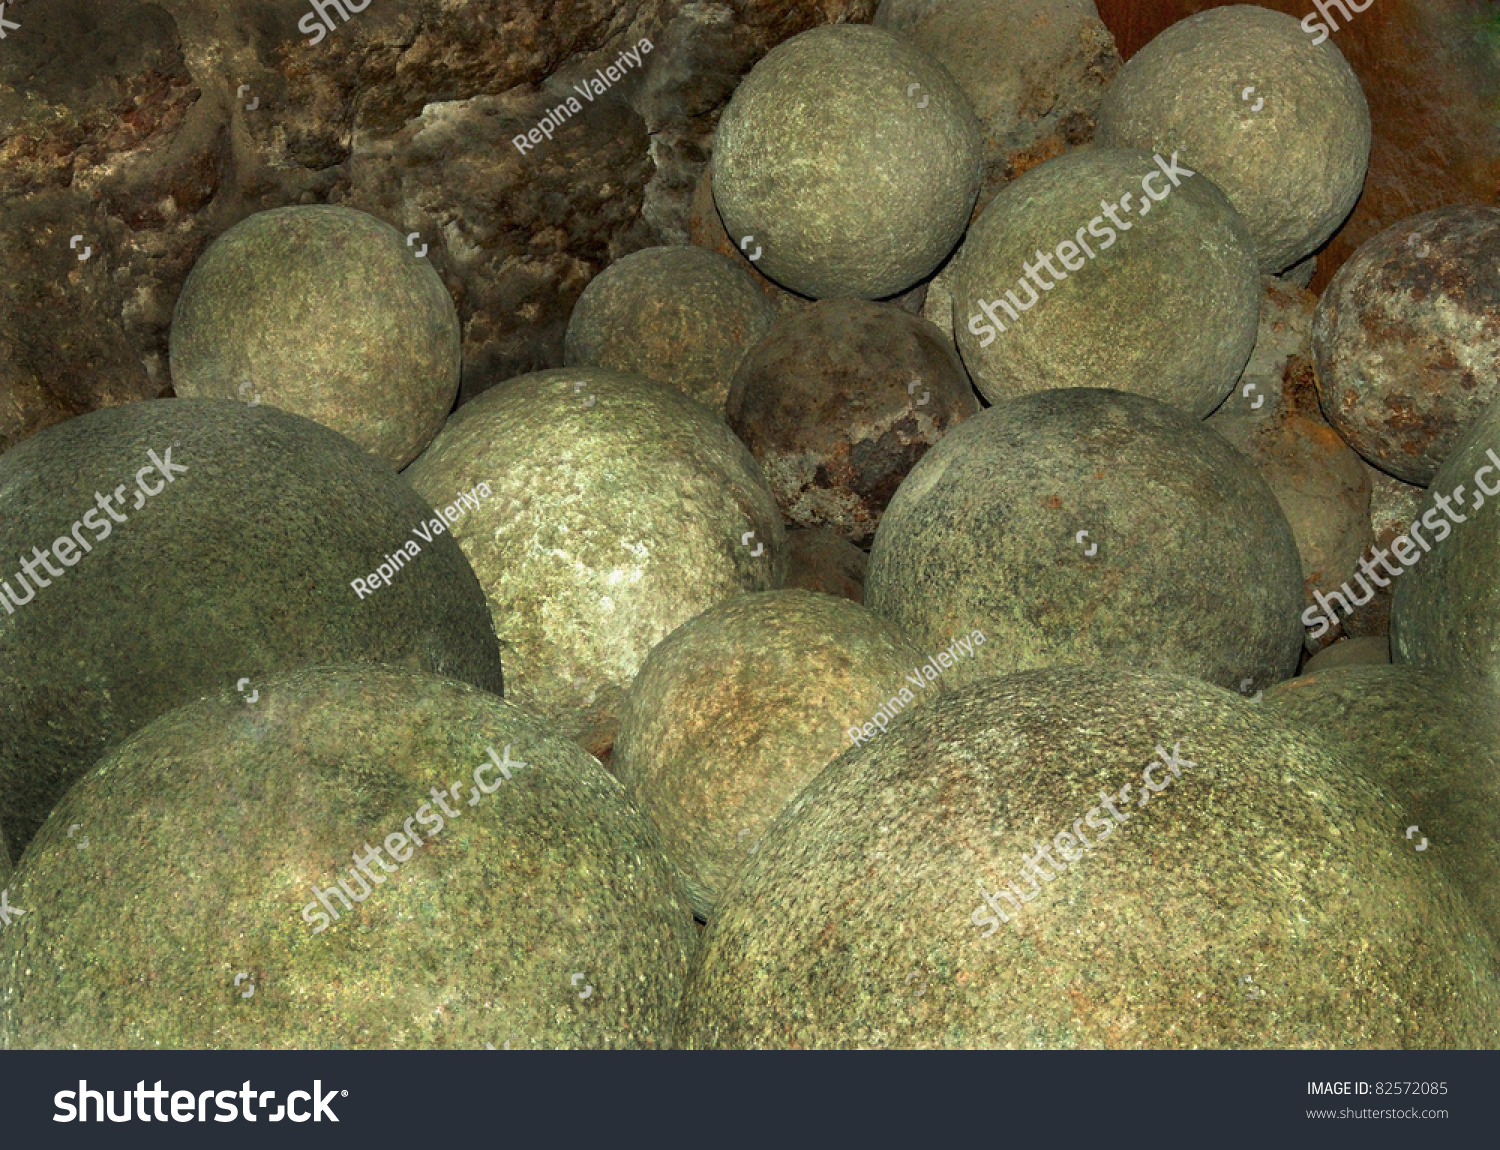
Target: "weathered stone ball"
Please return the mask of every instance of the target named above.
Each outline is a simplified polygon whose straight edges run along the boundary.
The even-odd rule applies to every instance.
[[[697,914],[708,921],[725,887],[776,816],[826,764],[850,747],[879,737],[890,724],[942,689],[936,666],[930,676],[922,670],[929,659],[893,625],[845,599],[801,591],[771,591],[722,602],[682,625],[652,651],[626,694],[611,769],[661,830],[667,853],[679,866]]]
[[[841,296],[875,299],[899,294],[933,271],[963,235],[979,186],[981,163],[979,129],[966,97],[948,72],[925,52],[883,30],[863,25],[841,24],[816,27],[778,45],[751,70],[732,96],[719,121],[714,144],[714,197],[727,231],[736,244],[747,241],[761,272],[794,291],[817,298]]]
[[[1387,576],[1394,585],[1390,623],[1392,662],[1414,664],[1486,681],[1500,693],[1500,540],[1500,403],[1496,403],[1474,421],[1434,477],[1412,523],[1392,543],[1388,563],[1402,574]]]
[[[1294,536],[1271,490],[1245,458],[1203,423],[1145,397],[1100,388],[1041,392],[988,409],[953,430],[918,463],[891,501],[874,540],[865,586],[865,605],[895,622],[927,650],[942,649],[956,636],[978,630],[988,641],[950,673],[957,682],[1043,666],[1099,664],[1191,674],[1233,690],[1246,678],[1263,687],[1294,674],[1301,644],[1302,577]]]
[[[1262,271],[1273,274],[1300,262],[1324,243],[1351,212],[1363,186],[1372,139],[1370,115],[1360,83],[1331,38],[1315,43],[1293,16],[1252,5],[1235,5],[1202,11],[1171,25],[1132,57],[1103,95],[1095,140],[1100,146],[1149,148],[1167,155],[1178,149],[1181,162],[1219,185],[1246,221]]]
[[[929,322],[890,305],[854,299],[823,300],[780,318],[740,363],[726,407],[729,425],[760,461],[785,522],[798,527],[829,526],[857,545],[869,541],[890,498],[916,461],[950,429],[980,409],[967,376],[949,341]]]
[[[1390,665],[1389,636],[1364,636],[1344,639],[1325,647],[1306,661],[1298,678],[1309,676],[1324,670],[1349,666]]]
[[[564,362],[570,366],[594,366],[638,374],[670,384],[710,408],[722,412],[735,372],[748,349],[768,331],[777,313],[773,304],[729,258],[697,246],[665,246],[640,250],[617,261],[590,282],[576,304],[565,335]]]
[[[694,186],[688,209],[687,229],[690,242],[723,255],[749,276],[751,280],[773,305],[778,315],[805,306],[809,301],[806,297],[789,291],[766,276],[758,268],[758,261],[761,257],[757,250],[749,245],[751,254],[757,254],[757,262],[752,262],[747,255],[729,236],[714,201],[712,163],[711,157],[703,168]]]
[[[388,224],[364,212],[333,205],[281,207],[250,216],[221,235],[196,262],[177,299],[170,335],[170,364],[173,386],[178,396],[237,400],[282,408],[331,427],[399,470],[412,460],[439,430],[459,391],[462,334],[453,300],[434,268]]]
[[[1494,319],[1500,303],[1500,208],[1487,205],[1453,205],[1412,217],[1367,240],[1342,267],[1318,302],[1313,337],[1323,409],[1346,441],[1374,465],[1409,483],[1428,484],[1467,426],[1500,396],[1500,333]]]
[[[1122,149],[1091,149],[1068,154],[1034,168],[1000,190],[967,235],[951,283],[955,339],[975,384],[991,403],[1050,388],[1105,387],[1151,396],[1203,419],[1231,392],[1255,345],[1262,287],[1248,233],[1224,195],[1202,175],[1167,177],[1150,152]],[[1111,227],[1100,207],[1133,190],[1142,197],[1131,212],[1115,211],[1121,230]],[[1038,236],[1056,244],[1054,251],[1039,251]]]
[[[1500,1021],[1500,992],[1490,968],[1491,942],[1457,891],[1402,839],[1400,807],[1337,749],[1233,695],[1185,677],[1058,668],[986,680],[924,703],[889,734],[836,759],[789,806],[742,869],[700,942],[679,1018],[678,1040],[687,1047],[1204,1048],[1491,1047]]]
[[[506,661],[507,695],[598,755],[607,754],[617,728],[620,699],[651,648],[688,619],[725,598],[780,587],[785,580],[785,530],[756,460],[715,413],[665,383],[600,368],[572,368],[527,374],[492,388],[458,409],[424,455],[405,473],[418,492],[440,501],[485,481],[493,491],[451,529],[484,588]]]
[[[1420,843],[1422,861],[1441,868],[1470,901],[1500,948],[1500,816],[1494,799],[1500,784],[1500,701],[1463,680],[1413,667],[1342,665],[1291,680],[1267,692],[1263,701],[1268,712],[1347,749],[1367,777],[1388,789],[1402,812],[1392,831],[1415,854]],[[1323,655],[1374,640],[1356,638],[1328,648]]]
[[[28,913],[0,934],[0,1048],[336,1049],[661,1047],[668,1044],[694,938],[691,911],[653,830],[599,764],[542,722],[503,700],[447,679],[388,668],[334,667],[263,679],[253,707],[228,690],[167,714],[106,757],[67,795],[17,867],[11,894]],[[73,823],[90,842],[66,836]]]
[[[500,654],[481,587],[458,546],[442,532],[424,540],[418,532],[434,515],[406,480],[348,439],[311,420],[264,405],[178,398],[102,409],[49,428],[0,455],[0,554],[25,561],[0,572],[0,594],[10,596],[0,617],[0,819],[12,852],[21,852],[65,789],[119,742],[164,713],[234,683],[247,699],[271,673],[330,663],[386,663],[444,675],[499,693],[502,687]]]
[[[863,585],[868,563],[868,554],[828,527],[787,530],[787,551],[788,559],[785,589],[798,589],[839,596],[856,603],[863,602]]]

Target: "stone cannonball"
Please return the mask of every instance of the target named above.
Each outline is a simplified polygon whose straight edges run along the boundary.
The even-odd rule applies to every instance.
[[[222,234],[196,262],[177,300],[170,333],[170,367],[177,395],[256,402],[294,412],[335,429],[399,470],[412,460],[439,430],[458,392],[461,363],[461,332],[453,299],[427,258],[417,258],[394,227],[366,213],[335,205],[281,207],[252,215]]]
[[[961,238],[978,192],[981,170],[979,129],[966,97],[948,72],[922,50],[884,30],[864,25],[841,24],[816,27],[778,45],[753,68],[733,94],[718,123],[713,156],[714,197],[729,235],[738,244],[750,236],[748,254],[763,249],[755,264],[764,274],[796,292],[817,298],[844,296],[873,299],[899,294],[933,271]]]
[[[892,495],[916,461],[953,426],[980,410],[969,380],[950,343],[930,322],[889,305],[854,299],[823,300],[780,318],[739,364],[727,405],[728,423],[760,461],[785,521],[797,527],[830,526],[856,545],[869,542]]]
[[[1293,675],[1301,645],[1302,574],[1294,537],[1275,496],[1248,460],[1201,422],[1148,398],[1103,389],[1070,389],[1038,393],[988,409],[956,428],[919,462],[893,498],[874,540],[865,584],[865,605],[900,625],[926,650],[942,649],[955,637],[978,630],[988,641],[949,674],[959,681],[1043,666],[1101,664],[1191,674],[1234,690],[1246,678],[1260,688]]]
[[[769,329],[776,315],[775,307],[754,282],[727,257],[699,246],[662,246],[635,252],[611,265],[587,285],[574,308],[565,336],[564,363],[570,366],[594,366],[638,374],[670,384],[714,410],[722,412],[734,374],[747,350]]]
[[[1500,396],[1500,331],[1494,319],[1500,306],[1500,208],[1487,205],[1454,205],[1411,217],[1365,242],[1341,268],[1318,303],[1312,334],[1323,410],[1347,442],[1374,465],[1407,482],[1427,485],[1469,424]]]
[[[1151,396],[1203,419],[1233,390],[1255,344],[1262,287],[1248,233],[1223,193],[1201,174],[1183,175],[1148,152],[1130,149],[1091,149],[1070,153],[1034,168],[996,194],[966,237],[951,283],[954,335],[963,360],[981,393],[992,403],[1049,388],[1106,387]]]
[[[679,1016],[678,1042],[692,1048],[1367,1048],[1492,1047],[1500,1015],[1500,992],[1491,970],[1492,943],[1458,892],[1402,839],[1399,803],[1360,773],[1348,755],[1238,697],[1187,677],[1054,668],[985,680],[927,702],[885,736],[839,757],[787,808],[741,871],[700,943]]]
[[[720,603],[679,627],[652,651],[627,693],[610,768],[660,829],[668,855],[679,865],[698,916],[710,920],[721,893],[773,819],[826,764],[854,743],[870,741],[863,729],[879,711],[881,729],[941,689],[938,669],[930,676],[921,670],[929,658],[889,623],[846,599],[802,591],[774,591],[743,596]]]
[[[506,662],[507,695],[602,757],[613,742],[622,694],[651,649],[684,621],[727,597],[782,587],[785,577],[785,531],[757,461],[716,414],[667,384],[601,368],[574,368],[526,374],[493,388],[459,408],[423,456],[406,473],[418,492],[443,501],[484,479],[494,492],[456,522],[452,530],[485,590]]]
[[[444,534],[423,542],[414,532],[434,515],[408,482],[351,441],[313,421],[269,406],[179,398],[108,407],[54,426],[0,454],[0,555],[10,557],[0,576],[0,819],[12,852],[21,852],[63,791],[107,751],[154,718],[229,684],[240,684],[247,699],[267,674],[327,663],[388,663],[456,678],[497,693],[502,689],[500,653],[480,585],[460,549]]]
[[[1182,161],[1219,185],[1246,221],[1262,272],[1274,274],[1303,260],[1323,244],[1350,213],[1362,190],[1372,140],[1371,123],[1364,93],[1352,69],[1330,38],[1316,44],[1294,17],[1254,5],[1234,5],[1201,11],[1170,26],[1131,58],[1103,96],[1095,139],[1103,147],[1146,147],[1166,154],[1179,149]]]
[[[690,909],[652,829],[596,760],[505,700],[450,680],[391,668],[332,667],[263,679],[255,706],[227,690],[167,714],[111,753],[68,793],[22,859],[11,886],[25,917],[0,933],[0,1048],[332,1049],[661,1047],[667,1045],[695,939]],[[88,846],[66,834],[76,823]]]

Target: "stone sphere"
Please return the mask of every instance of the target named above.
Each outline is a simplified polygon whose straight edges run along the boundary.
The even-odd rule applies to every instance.
[[[450,680],[388,668],[334,667],[267,678],[253,707],[228,690],[165,715],[109,755],[69,792],[30,847],[15,874],[12,894],[28,914],[0,934],[0,1048],[330,1049],[659,1047],[667,1045],[695,939],[690,908],[650,826],[598,762],[507,701]],[[82,850],[65,832],[74,823],[90,841]]]
[[[840,24],[816,27],[778,45],[756,65],[737,88],[719,120],[714,145],[714,197],[728,233],[737,244],[750,237],[748,255],[762,248],[757,268],[792,291],[817,298],[844,296],[872,299],[900,294],[934,270],[962,236],[979,188],[981,160],[978,124],[961,89],[942,65],[916,47],[883,30],[864,25]]]
[[[346,438],[313,421],[264,405],[178,398],[101,409],[47,429],[0,455],[0,555],[62,563],[51,579],[30,559],[42,585],[9,564],[0,575],[0,593],[12,596],[0,617],[0,821],[12,851],[21,852],[63,791],[108,751],[161,714],[236,683],[248,698],[269,674],[329,663],[387,663],[459,679],[498,694],[502,688],[500,653],[480,586],[458,546],[442,532],[424,541],[417,532],[434,514],[406,480]]]
[[[1500,701],[1460,679],[1414,667],[1342,665],[1282,683],[1264,695],[1267,711],[1302,729],[1315,732],[1348,751],[1367,777],[1385,787],[1396,800],[1402,816],[1392,826],[1419,828],[1403,840],[1415,854],[1418,835],[1428,842],[1419,857],[1440,868],[1468,899],[1500,948],[1500,815],[1494,800],[1500,785]],[[1353,639],[1326,649],[1324,655],[1374,639]]]
[[[427,451],[405,474],[419,492],[439,501],[485,480],[493,491],[451,529],[484,588],[506,661],[507,695],[598,755],[607,753],[614,738],[621,696],[650,650],[683,622],[725,598],[782,587],[785,577],[785,531],[758,463],[716,414],[667,384],[599,367],[529,373],[490,389],[458,409]]]
[[[1360,83],[1331,38],[1316,44],[1293,16],[1252,5],[1235,5],[1202,11],[1168,27],[1129,60],[1103,96],[1095,140],[1100,146],[1149,148],[1167,155],[1179,149],[1181,161],[1221,187],[1246,221],[1262,271],[1273,274],[1302,261],[1329,238],[1353,209],[1363,186],[1372,138],[1370,115]]]
[[[848,600],[804,591],[771,591],[722,602],[682,625],[652,651],[627,693],[610,768],[661,830],[667,853],[679,866],[697,914],[708,921],[723,890],[776,816],[826,764],[848,748],[881,736],[885,727],[942,689],[939,680],[920,670],[929,658],[889,623]]]
[[[788,563],[785,588],[812,591],[838,596],[860,604],[863,600],[863,585],[868,563],[867,553],[851,544],[845,538],[829,528],[788,529],[787,536]]]
[[[1124,149],[1091,149],[1064,155],[1032,169],[999,191],[968,233],[951,282],[954,335],[963,360],[981,393],[992,403],[1050,388],[1105,387],[1151,396],[1203,419],[1231,392],[1255,345],[1262,288],[1248,232],[1222,192],[1200,174],[1168,178],[1150,152]],[[1125,231],[1109,227],[1100,205],[1133,191],[1142,197],[1130,210],[1115,213]],[[1056,242],[1055,251],[1039,251],[1038,238]]]
[[[887,736],[836,758],[782,814],[727,893],[700,943],[679,1016],[678,1040],[687,1047],[1180,1048],[1490,1048],[1500,1021],[1500,990],[1490,969],[1493,944],[1457,891],[1402,839],[1399,805],[1338,750],[1244,700],[1186,677],[1055,669],[986,680],[924,703]]]
[[[172,383],[178,396],[234,400],[276,407],[305,416],[338,431],[399,470],[412,460],[439,430],[458,393],[461,363],[461,331],[454,303],[438,274],[392,226],[364,212],[333,205],[281,207],[250,216],[221,235],[196,262],[178,297],[169,336]]]
[[[727,404],[728,424],[760,461],[785,522],[798,527],[829,526],[857,545],[872,538],[886,505],[915,462],[951,428],[980,409],[969,380],[949,341],[929,322],[890,305],[854,299],[823,300],[780,318],[740,363]]]
[[[1100,664],[1191,674],[1232,689],[1248,678],[1259,688],[1293,675],[1301,645],[1302,577],[1294,536],[1270,488],[1241,454],[1200,422],[1148,398],[1098,388],[1041,392],[988,409],[956,428],[918,463],[891,501],[874,540],[865,586],[865,605],[895,622],[926,650],[942,649],[956,636],[978,630],[988,641],[948,674],[961,681],[1043,666]]]
[[[729,258],[698,246],[664,246],[637,251],[616,262],[589,283],[574,308],[565,336],[564,363],[570,366],[593,366],[638,374],[672,385],[712,409],[722,412],[735,372],[748,349],[768,331],[777,313],[773,304]]]
[[[1407,482],[1428,485],[1469,424],[1500,396],[1500,332],[1494,318],[1500,295],[1500,207],[1456,204],[1409,218],[1364,243],[1338,272],[1319,301],[1313,328],[1321,400],[1327,416],[1347,442],[1372,464]]]
[[[1309,676],[1321,671],[1340,667],[1390,664],[1388,636],[1347,638],[1329,645],[1307,660],[1299,678]]]

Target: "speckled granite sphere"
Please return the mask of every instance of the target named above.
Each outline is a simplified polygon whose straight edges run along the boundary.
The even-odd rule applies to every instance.
[[[1167,176],[1150,152],[1125,149],[1091,149],[1064,155],[1032,169],[999,191],[967,235],[950,284],[956,343],[977,387],[991,403],[1050,388],[1105,387],[1151,396],[1202,419],[1230,393],[1255,346],[1261,288],[1249,235],[1223,193],[1200,174]],[[1130,213],[1115,211],[1121,231],[1109,225],[1100,205],[1133,191],[1142,197]],[[1056,248],[1039,252],[1039,238]]]
[[[526,374],[491,389],[459,409],[424,455],[405,473],[417,490],[440,502],[485,480],[494,493],[454,524],[453,534],[483,584],[506,661],[507,697],[549,720],[596,755],[607,754],[617,727],[620,698],[651,648],[688,619],[725,598],[780,587],[785,580],[785,531],[756,460],[716,414],[665,383],[599,368],[575,368]]]
[[[422,541],[414,530],[433,520],[433,512],[404,479],[346,438],[310,420],[266,406],[179,398],[105,408],[49,428],[0,455],[0,555],[27,558],[36,580],[7,562],[0,570],[0,595],[11,595],[0,618],[0,819],[12,852],[21,852],[63,791],[120,741],[162,714],[237,682],[247,698],[268,674],[334,662],[394,664],[459,679],[498,693],[502,687],[500,654],[481,588],[458,546],[443,533]],[[64,565],[44,574],[35,555]]]
[[[1331,38],[1315,43],[1293,16],[1252,5],[1236,5],[1199,12],[1169,27],[1133,56],[1106,91],[1099,112],[1096,142],[1103,147],[1143,147],[1167,153],[1180,149],[1181,161],[1220,185],[1246,221],[1262,271],[1273,274],[1304,260],[1328,239],[1353,209],[1363,185],[1372,139],[1370,115],[1360,83]]]
[[[611,769],[661,830],[668,855],[679,865],[698,916],[709,920],[724,888],[775,817],[830,760],[855,743],[881,737],[883,729],[941,690],[940,669],[923,673],[928,657],[889,623],[847,600],[803,591],[778,591],[743,596],[718,604],[679,627],[653,650],[626,694]],[[864,729],[878,713],[879,725]]]
[[[1462,897],[1402,839],[1399,804],[1359,774],[1348,756],[1232,695],[1185,677],[1052,669],[989,680],[932,700],[883,738],[838,758],[787,808],[742,870],[700,943],[679,1018],[678,1040],[689,1047],[1204,1048],[1490,1048],[1500,1021],[1500,990],[1490,969],[1491,943]]]
[[[777,313],[773,304],[729,258],[697,246],[664,246],[637,251],[616,262],[589,283],[576,304],[565,336],[564,361],[568,366],[596,366],[643,375],[672,385],[712,409],[722,411],[735,372],[748,349],[769,329]]]
[[[1247,677],[1261,687],[1293,675],[1300,647],[1301,568],[1294,538],[1273,493],[1245,458],[1204,424],[1150,399],[1107,389],[1046,391],[986,410],[951,432],[916,466],[893,498],[874,541],[865,586],[865,605],[895,622],[930,651],[977,629],[990,641],[949,674],[962,681],[1036,667],[1098,664],[1189,673],[1232,689]]]
[[[1305,677],[1321,671],[1340,667],[1390,664],[1389,641],[1388,636],[1374,637],[1367,636],[1343,639],[1324,648],[1306,661],[1299,677]]]
[[[1407,482],[1427,485],[1469,424],[1500,396],[1500,332],[1494,318],[1500,306],[1500,208],[1486,205],[1454,205],[1409,218],[1364,243],[1341,268],[1319,301],[1313,331],[1320,393],[1326,415],[1348,443],[1373,464]]]
[[[660,1047],[667,1044],[695,938],[690,909],[650,826],[596,761],[515,705],[451,680],[387,668],[337,667],[265,679],[253,707],[230,690],[167,714],[108,756],[65,797],[17,867],[12,892],[28,913],[0,935],[0,1046],[7,1048],[335,1049]],[[89,837],[83,850],[65,832],[74,823]]]
[[[912,466],[946,432],[980,409],[969,380],[949,341],[927,321],[886,304],[846,299],[820,301],[779,319],[740,363],[727,404],[727,421],[760,462],[786,523],[800,527],[830,526],[855,544],[865,544],[873,535],[886,505]]]
[[[454,302],[432,265],[390,225],[364,212],[333,205],[282,207],[252,215],[221,235],[196,262],[177,299],[170,335],[171,383],[179,396],[237,400],[279,407],[332,427],[399,470],[411,461],[439,430],[458,393],[462,337]]]
[[[1470,901],[1500,947],[1500,813],[1495,800],[1500,788],[1500,701],[1462,680],[1408,666],[1344,666],[1297,678],[1266,692],[1263,703],[1269,712],[1346,748],[1368,777],[1388,789],[1402,811],[1397,828],[1418,827],[1405,843],[1416,854],[1417,836],[1429,841],[1419,853],[1423,861],[1441,868]],[[1373,641],[1356,639],[1329,648],[1325,655],[1345,646]]]
[[[885,31],[864,25],[840,24],[816,27],[778,45],[759,62],[737,88],[718,123],[714,146],[714,197],[728,233],[737,244],[750,237],[747,254],[762,250],[756,265],[766,275],[794,291],[817,298],[844,296],[872,299],[899,294],[933,271],[961,238],[978,191],[981,163],[978,125],[966,97],[948,72],[925,52]]]

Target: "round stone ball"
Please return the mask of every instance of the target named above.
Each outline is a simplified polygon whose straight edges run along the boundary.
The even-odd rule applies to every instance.
[[[1247,222],[1261,270],[1273,274],[1302,261],[1330,237],[1352,210],[1363,186],[1372,140],[1370,115],[1360,83],[1332,39],[1315,42],[1292,16],[1254,5],[1235,5],[1202,11],[1168,27],[1129,60],[1103,96],[1095,140],[1100,146],[1150,148],[1166,156],[1178,149],[1181,162],[1219,185]]]
[[[1367,777],[1388,789],[1402,811],[1399,826],[1406,848],[1443,871],[1469,900],[1492,935],[1500,944],[1500,815],[1494,800],[1500,785],[1500,700],[1464,680],[1409,666],[1342,665],[1294,679],[1265,693],[1267,711],[1347,749]],[[1328,648],[1324,655],[1374,639],[1353,639]]]
[[[713,164],[714,199],[734,243],[748,242],[747,256],[761,250],[756,267],[788,289],[816,298],[840,296],[876,299],[899,294],[932,272],[962,237],[979,188],[981,165],[979,129],[967,99],[949,73],[922,50],[886,31],[864,25],[842,24],[816,27],[778,45],[751,70],[730,99],[716,130]]]
[[[1492,1047],[1500,1015],[1500,991],[1490,970],[1493,945],[1457,891],[1403,839],[1400,807],[1335,747],[1235,696],[1186,677],[1056,668],[987,680],[928,701],[884,737],[838,757],[791,804],[741,871],[700,943],[679,1018],[678,1041],[689,1048],[1373,1048]]]
[[[785,588],[819,592],[844,598],[856,603],[863,602],[863,586],[868,563],[868,554],[848,542],[845,538],[829,528],[788,529],[787,536],[788,565]]]
[[[1247,677],[1259,688],[1293,675],[1301,645],[1302,575],[1295,539],[1274,494],[1246,458],[1201,422],[1145,397],[1101,389],[1069,389],[1038,393],[988,409],[949,433],[911,472],[886,511],[871,550],[864,605],[895,622],[927,650],[943,649],[954,638],[977,630],[987,642],[948,674],[958,681],[1052,665],[1105,665],[1191,674],[1233,690]]]
[[[386,663],[448,676],[499,694],[502,688],[500,653],[480,584],[451,536],[417,532],[434,514],[406,480],[348,439],[312,421],[270,406],[179,398],[108,407],[48,428],[0,455],[0,555],[14,557],[0,574],[0,820],[12,852],[22,851],[63,791],[109,750],[158,716],[230,684],[249,700],[269,674],[329,663]]]
[[[1324,648],[1306,661],[1299,678],[1312,675],[1320,671],[1349,666],[1390,665],[1389,636],[1366,636],[1343,639]]]
[[[594,366],[638,374],[670,384],[710,408],[722,412],[735,372],[747,351],[770,327],[777,313],[773,304],[728,257],[697,246],[662,246],[635,252],[614,263],[587,285],[574,308],[565,336],[564,363],[570,366]]]
[[[889,623],[846,599],[802,591],[776,591],[742,596],[716,605],[678,628],[651,652],[626,695],[611,768],[662,832],[665,849],[681,870],[697,915],[710,921],[721,893],[777,815],[826,764],[848,748],[880,737],[890,724],[941,690],[938,666],[925,673],[929,658]]]
[[[460,382],[461,330],[453,300],[433,266],[390,225],[366,213],[337,205],[282,207],[252,215],[222,234],[197,261],[178,296],[170,333],[170,364],[173,386],[178,396],[229,399],[283,408],[333,428],[399,470],[412,460],[438,431],[453,404]]]
[[[1500,395],[1500,333],[1494,321],[1500,294],[1500,208],[1487,205],[1454,205],[1412,217],[1367,240],[1341,268],[1318,303],[1313,329],[1320,395],[1325,413],[1347,442],[1374,465],[1407,482],[1428,485],[1469,424]]]
[[[600,368],[574,368],[528,374],[494,387],[460,407],[422,457],[405,473],[418,492],[438,502],[485,480],[493,491],[451,529],[483,586],[506,660],[507,695],[602,758],[613,743],[622,695],[650,650],[682,623],[722,600],[747,592],[777,589],[785,582],[785,531],[757,461],[714,412],[663,382]]]
[[[8,1048],[333,1049],[644,1048],[667,1046],[695,938],[690,909],[652,829],[598,762],[507,701],[450,680],[391,668],[333,667],[265,678],[252,707],[230,689],[169,713],[114,751],[70,791],[26,853],[11,885],[25,916],[0,934],[0,1046]]]
[[[1127,149],[1090,149],[1068,154],[1035,167],[997,193],[966,237],[951,283],[955,340],[974,382],[991,404],[1052,387],[1106,387],[1153,397],[1203,419],[1231,392],[1255,345],[1262,286],[1248,232],[1222,192],[1201,174],[1168,176],[1150,152]],[[1054,244],[1052,251],[1040,251],[1038,241]]]
[[[931,323],[891,305],[853,299],[822,300],[781,318],[747,355],[737,371],[727,405],[728,424],[760,461],[785,522],[796,527],[831,527],[857,546],[869,542],[892,495],[919,458],[950,429],[980,409],[967,376],[949,341]]]

